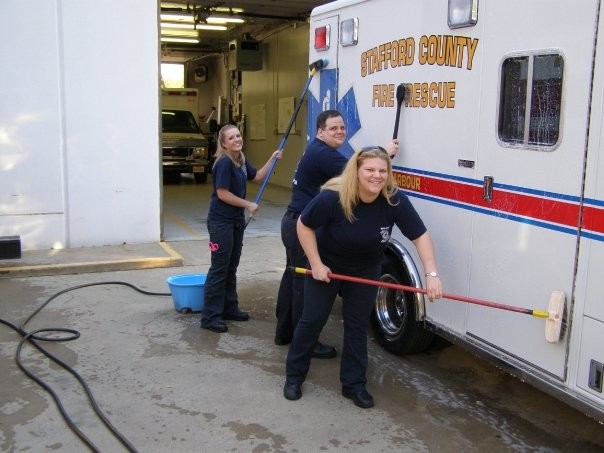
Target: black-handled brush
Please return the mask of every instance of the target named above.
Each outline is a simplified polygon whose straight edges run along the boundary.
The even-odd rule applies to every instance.
[[[397,86],[396,95],[397,105],[396,116],[393,135],[393,139],[398,139],[398,132],[399,124],[401,109],[402,104],[406,97],[407,93],[407,87],[402,83]]]

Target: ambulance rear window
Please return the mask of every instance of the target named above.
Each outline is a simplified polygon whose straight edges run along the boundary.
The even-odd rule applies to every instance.
[[[560,54],[535,54],[534,55],[516,56],[505,59],[502,65],[502,72],[498,134],[501,141],[508,144],[541,149],[555,146],[559,138],[563,68],[563,60]]]

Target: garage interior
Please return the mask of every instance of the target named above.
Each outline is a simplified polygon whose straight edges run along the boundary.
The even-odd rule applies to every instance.
[[[313,7],[328,3],[324,0],[264,1],[245,0],[231,1],[176,0],[168,2],[160,2],[161,63],[180,64],[184,67],[184,88],[196,88],[199,93],[199,125],[212,144],[216,128],[228,123],[236,123],[244,135],[246,156],[258,168],[278,145],[283,135],[277,124],[279,120],[279,99],[291,99],[297,101],[308,74],[309,17]],[[162,207],[162,241],[205,238],[207,234],[205,222],[212,186],[211,176],[205,184],[195,183],[192,174],[182,174],[179,179],[166,178],[163,182]],[[289,185],[296,164],[306,144],[306,101],[304,101],[286,143],[283,157],[278,163],[262,198],[262,210],[283,210],[289,200]],[[264,112],[265,133],[250,134],[249,122],[251,110]],[[250,42],[258,43],[259,59],[250,66],[240,46]],[[263,223],[260,217],[249,226],[248,233],[253,235],[255,230],[267,233],[278,226]],[[254,184],[248,184],[248,198],[254,197],[258,187]],[[287,73],[289,77],[279,77],[279,73]]]

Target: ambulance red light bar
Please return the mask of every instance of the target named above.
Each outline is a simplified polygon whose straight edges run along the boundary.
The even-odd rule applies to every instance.
[[[330,45],[330,25],[324,25],[315,29],[314,40],[314,49],[318,51],[324,51],[329,49]]]

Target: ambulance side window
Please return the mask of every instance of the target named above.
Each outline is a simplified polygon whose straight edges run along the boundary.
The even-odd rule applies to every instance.
[[[501,74],[500,101],[498,132],[500,141],[507,144],[531,148],[545,149],[554,147],[558,141],[560,120],[563,71],[563,60],[560,54],[533,54],[531,55],[510,57],[503,61]]]

